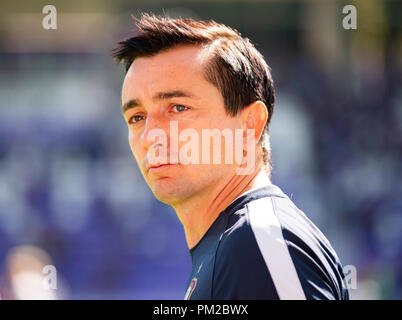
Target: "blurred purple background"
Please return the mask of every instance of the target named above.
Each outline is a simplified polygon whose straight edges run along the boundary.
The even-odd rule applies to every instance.
[[[129,15],[143,11],[203,19],[213,19],[235,28],[251,40],[262,53],[273,70],[277,98],[270,132],[273,158],[273,182],[282,188],[325,234],[337,252],[343,265],[354,265],[357,271],[357,289],[350,290],[351,298],[402,299],[402,97],[401,80],[402,62],[402,1],[192,1],[51,1],[57,9],[57,30],[43,30],[42,25],[44,1],[6,1],[1,2],[0,17],[0,296],[5,299],[25,298],[26,282],[21,286],[14,279],[19,272],[30,268],[31,260],[20,257],[32,254],[40,264],[52,264],[57,268],[58,290],[53,298],[82,299],[183,299],[191,265],[183,230],[172,208],[155,200],[138,169],[127,142],[127,129],[120,111],[120,93],[124,72],[109,56],[116,41],[128,35],[133,26]],[[357,7],[357,30],[344,30],[342,9],[348,3]]]

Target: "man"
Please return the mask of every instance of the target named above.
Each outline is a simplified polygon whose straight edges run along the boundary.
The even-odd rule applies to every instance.
[[[127,72],[122,89],[122,110],[129,129],[129,145],[144,177],[157,199],[172,206],[183,225],[193,264],[185,299],[348,299],[348,292],[344,285],[342,268],[338,258],[327,239],[317,228],[270,179],[270,152],[268,130],[274,107],[274,89],[270,70],[262,56],[248,40],[232,29],[212,21],[197,21],[190,19],[174,19],[145,14],[135,21],[139,30],[129,38],[119,42],[113,57],[125,64]],[[213,133],[208,137],[229,136],[223,143],[196,140],[206,132]],[[218,157],[211,160],[211,152],[218,152]],[[235,154],[236,162],[226,160]]]

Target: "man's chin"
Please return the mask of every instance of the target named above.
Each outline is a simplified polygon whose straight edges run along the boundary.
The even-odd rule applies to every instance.
[[[182,199],[186,197],[185,188],[179,182],[174,179],[170,178],[161,178],[156,181],[154,181],[150,187],[155,197],[160,201],[169,205],[173,205]]]

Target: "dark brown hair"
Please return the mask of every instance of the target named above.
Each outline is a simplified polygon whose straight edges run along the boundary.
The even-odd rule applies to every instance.
[[[262,142],[263,161],[271,172],[271,160],[268,134],[270,121],[273,113],[275,95],[271,71],[260,52],[253,45],[248,38],[243,38],[239,32],[233,29],[212,20],[206,21],[198,21],[191,19],[176,19],[144,13],[138,18],[134,18],[137,27],[132,36],[119,42],[117,46],[113,51],[113,56],[119,63],[123,62],[127,71],[137,57],[152,56],[162,51],[179,45],[190,44],[208,47],[209,51],[209,60],[205,69],[205,78],[217,87],[223,97],[227,113],[234,116],[243,108],[258,100],[264,102],[268,111],[268,119],[261,137]]]

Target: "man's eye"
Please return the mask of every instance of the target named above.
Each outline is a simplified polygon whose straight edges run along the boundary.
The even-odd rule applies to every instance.
[[[135,115],[131,117],[128,121],[129,125],[130,124],[136,123],[140,121],[145,117],[141,115]]]
[[[183,105],[174,105],[173,108],[174,112],[180,112],[184,111],[188,109],[189,108]]]

